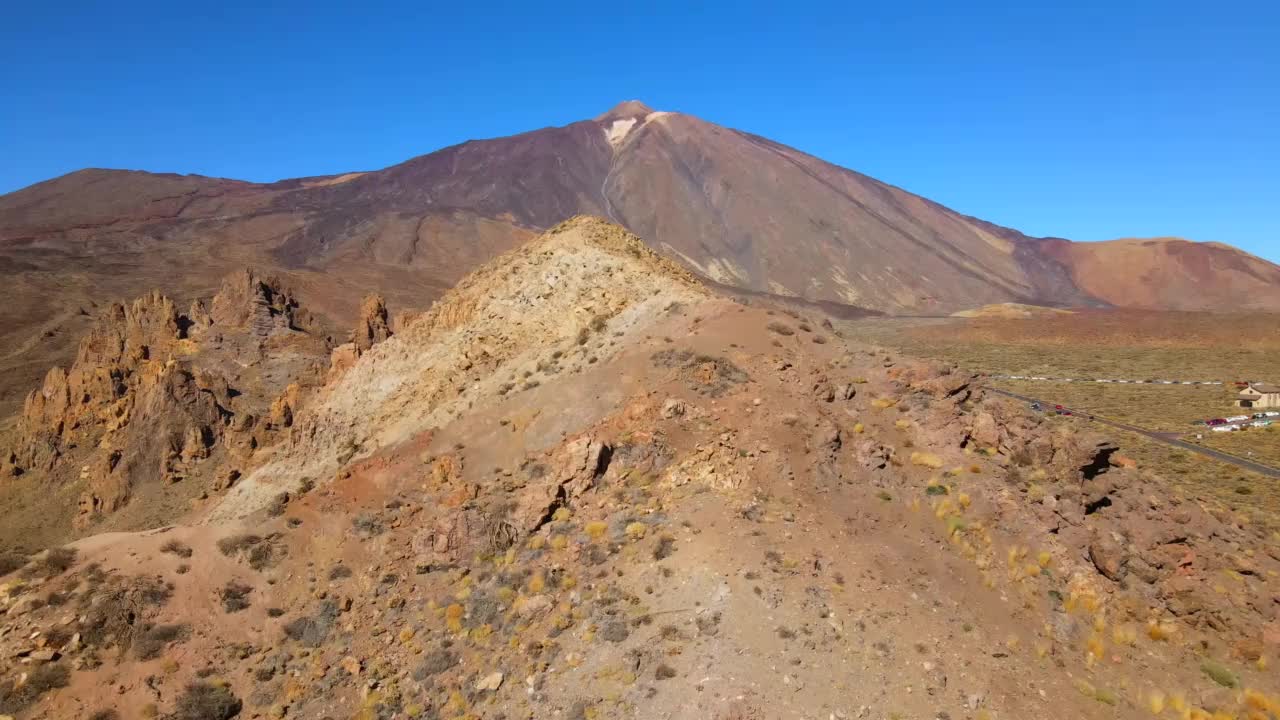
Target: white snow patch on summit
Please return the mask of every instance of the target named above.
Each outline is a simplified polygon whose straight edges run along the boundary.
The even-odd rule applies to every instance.
[[[637,121],[636,117],[624,119],[614,120],[609,127],[605,130],[606,138],[611,145],[616,146],[623,140],[635,125]]]

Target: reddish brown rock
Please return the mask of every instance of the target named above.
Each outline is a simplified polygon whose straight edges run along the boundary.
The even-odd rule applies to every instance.
[[[310,320],[279,282],[261,280],[248,270],[229,276],[206,312],[204,303],[194,303],[191,316],[180,315],[172,301],[154,291],[130,303],[108,305],[81,341],[72,367],[49,370],[42,387],[28,395],[8,450],[0,456],[7,475],[36,474],[42,481],[83,483],[75,523],[81,527],[121,508],[150,483],[179,483],[192,478],[206,460],[225,450],[240,462],[287,430],[303,394],[299,382],[282,389],[274,378],[308,378],[314,372],[304,359],[327,353],[327,342],[301,331]],[[209,475],[205,487],[217,490],[228,483]],[[275,399],[263,392],[274,387]]]
[[[1108,538],[1097,537],[1091,542],[1088,549],[1090,559],[1099,573],[1111,580],[1118,582],[1122,580],[1127,573],[1127,560],[1123,551],[1118,544]]]
[[[379,295],[373,294],[364,298],[361,305],[359,318],[351,336],[351,340],[360,352],[366,351],[374,345],[390,337],[392,333],[388,318],[388,312],[384,299]]]
[[[222,330],[242,329],[260,337],[307,328],[311,322],[309,314],[299,308],[297,300],[281,284],[277,278],[262,279],[249,270],[242,270],[226,278],[211,304],[210,317],[213,325]]]
[[[535,530],[556,507],[566,504],[592,487],[596,478],[607,470],[605,459],[611,451],[608,446],[590,436],[581,436],[565,443],[552,453],[545,464],[533,465],[537,469],[515,500],[515,507],[511,514],[511,521],[520,532],[525,533]]]
[[[994,417],[990,412],[982,411],[975,415],[971,432],[971,437],[979,448],[994,448],[1000,445],[1000,432]]]

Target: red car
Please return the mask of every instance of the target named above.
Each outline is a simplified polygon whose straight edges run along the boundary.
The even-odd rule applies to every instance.
[[[1055,410],[1061,411],[1065,408],[1062,405],[1058,404],[1059,405],[1055,405]]]
[[[1207,420],[1205,424],[1209,426],[1215,426],[1228,424],[1227,423],[1226,419],[1220,418],[1213,419]]]

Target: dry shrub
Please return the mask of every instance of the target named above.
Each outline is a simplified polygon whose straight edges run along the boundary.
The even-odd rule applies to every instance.
[[[274,565],[277,561],[276,544],[269,542],[264,542],[253,547],[249,552],[248,561],[251,568],[260,571]]]
[[[196,682],[188,685],[178,701],[171,719],[176,720],[229,720],[239,714],[242,708],[242,703],[228,688],[203,682]]]
[[[185,640],[189,634],[189,626],[182,624],[169,624],[165,625],[148,625],[139,632],[134,640],[132,649],[139,660],[150,660],[160,656],[164,649],[173,643]]]
[[[267,515],[270,517],[277,517],[284,514],[288,504],[291,500],[290,492],[284,491],[277,494],[273,499],[267,509]]]
[[[126,579],[94,594],[90,600],[79,626],[83,642],[90,647],[106,647],[117,644],[124,650],[129,650],[144,628],[142,618],[150,608],[164,605],[172,595],[172,586],[166,584],[160,578],[141,576]]]
[[[220,592],[220,597],[225,612],[230,613],[242,611],[251,606],[248,597],[254,588],[233,580],[228,582]]]
[[[64,547],[58,547],[47,550],[26,567],[23,574],[27,577],[34,577],[49,578],[61,574],[74,565],[77,552],[74,548]]]
[[[360,514],[352,519],[352,524],[353,528],[360,537],[367,539],[381,534],[386,530],[375,516],[367,514]]]
[[[340,612],[335,601],[326,599],[315,616],[297,618],[284,626],[285,635],[309,647],[318,647],[324,644]]]
[[[675,538],[669,535],[664,535],[659,538],[657,543],[653,550],[653,558],[656,560],[662,560],[670,556],[674,550]]]
[[[12,680],[0,681],[0,714],[17,714],[32,704],[48,691],[64,687],[69,684],[70,672],[67,667],[59,663],[51,663],[38,666],[29,674],[27,681],[20,686],[16,686]]]
[[[0,553],[0,576],[4,576],[24,567],[28,561],[27,557],[18,553],[10,552]]]
[[[789,326],[780,322],[774,321],[767,324],[767,329],[777,334],[785,336],[791,336],[795,334],[795,331]]]
[[[185,558],[189,558],[193,555],[193,551],[190,547],[175,539],[171,539],[162,545],[160,549],[162,553],[172,554],[179,557]]]
[[[421,665],[413,671],[412,677],[420,682],[450,669],[458,663],[458,656],[450,650],[438,648],[427,653]]]
[[[246,533],[222,538],[217,541],[217,547],[222,554],[229,557],[246,549],[257,545],[262,542],[262,538],[257,535]]]

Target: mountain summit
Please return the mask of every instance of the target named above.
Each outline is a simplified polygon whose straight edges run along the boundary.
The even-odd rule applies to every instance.
[[[639,100],[628,100],[620,103],[607,112],[595,118],[597,122],[605,122],[615,120],[636,118],[641,119],[655,111]]]

